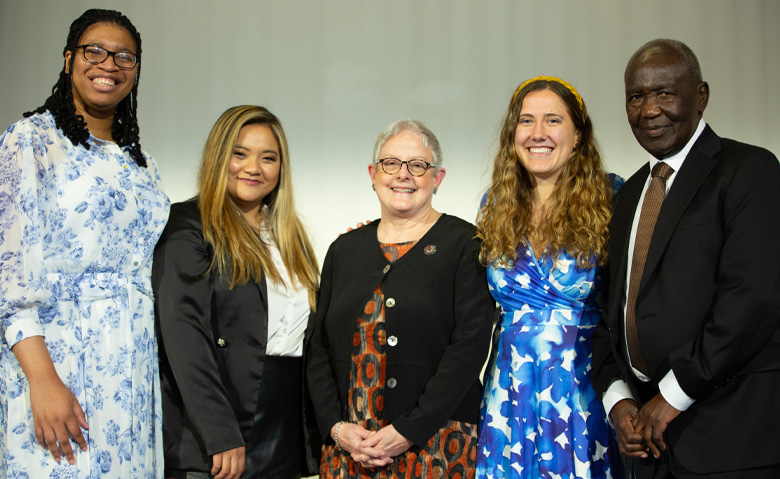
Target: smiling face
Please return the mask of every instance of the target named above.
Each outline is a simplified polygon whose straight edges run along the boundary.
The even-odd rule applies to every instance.
[[[651,50],[631,59],[627,68],[625,78],[626,110],[629,123],[635,137],[642,147],[656,158],[661,159],[674,155],[683,149],[694,133],[708,101],[708,86],[706,82],[698,82],[688,71],[676,52],[668,49]]]
[[[440,167],[436,173],[434,168],[430,168],[421,176],[415,177],[410,174],[406,165],[402,165],[400,171],[393,175],[389,175],[383,171],[381,164],[374,165],[370,164],[368,170],[382,208],[382,219],[399,218],[411,218],[422,217],[432,209],[431,202],[434,188],[439,186],[445,175],[445,169]],[[393,158],[403,161],[410,161],[416,159],[421,159],[433,164],[433,155],[417,135],[408,131],[402,131],[387,140],[380,150],[378,159]]]
[[[227,187],[228,194],[244,215],[250,225],[257,226],[257,213],[262,204],[265,197],[274,190],[278,184],[281,167],[280,147],[270,127],[263,124],[250,124],[241,128],[229,163]]]
[[[82,47],[65,53],[66,72],[69,72],[70,60],[74,57],[72,80],[72,93],[77,114],[86,116],[103,117],[112,116],[118,105],[132,90],[138,69],[138,65],[130,69],[119,69],[110,55],[103,63],[95,64],[85,60]],[[136,53],[136,45],[130,33],[123,27],[110,23],[96,23],[86,28],[79,41],[79,45],[96,45],[111,51]]]
[[[572,118],[563,100],[552,90],[547,89],[528,92],[524,97],[515,133],[514,144],[518,159],[534,179],[536,183],[555,183],[563,168],[570,157],[579,137]]]

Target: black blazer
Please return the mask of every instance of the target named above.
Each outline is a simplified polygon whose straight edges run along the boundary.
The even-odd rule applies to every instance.
[[[341,236],[331,245],[324,263],[314,334],[312,338],[307,376],[321,433],[326,441],[330,441],[329,432],[335,423],[349,418],[347,408],[353,335],[357,318],[379,283],[383,281],[385,299],[394,298],[395,306],[385,307],[386,335],[397,337],[397,344],[386,348],[386,379],[396,378],[397,386],[384,388],[384,420],[392,423],[398,432],[420,447],[425,447],[432,436],[451,419],[477,424],[482,388],[478,376],[485,361],[490,341],[494,304],[487,287],[485,268],[478,263],[479,242],[474,238],[474,226],[453,216],[442,215],[435,225],[400,259],[391,265],[384,257],[377,240],[378,221]]]
[[[602,395],[614,378],[622,377],[642,403],[657,392],[657,383],[672,369],[682,389],[697,402],[671,422],[667,430],[668,444],[684,468],[700,474],[777,464],[780,459],[780,414],[777,407],[780,401],[780,255],[774,249],[780,242],[780,166],[776,157],[766,150],[719,137],[707,126],[688,154],[664,201],[651,241],[636,305],[637,326],[643,355],[651,374],[650,389],[639,383],[627,365],[622,302],[624,295],[631,225],[650,166],[645,165],[624,184],[616,199],[609,246],[610,282],[607,312],[594,334],[593,381],[595,390]]]
[[[210,265],[212,251],[203,238],[200,213],[195,200],[172,204],[168,223],[155,250],[152,276],[160,353],[160,368],[163,408],[163,438],[166,467],[207,472],[211,466],[210,455],[244,445],[249,441],[255,414],[267,343],[267,293],[265,281],[237,286],[232,291],[224,280],[203,275]],[[317,465],[308,450],[304,473],[315,473]],[[306,430],[303,437],[308,440],[310,431]]]

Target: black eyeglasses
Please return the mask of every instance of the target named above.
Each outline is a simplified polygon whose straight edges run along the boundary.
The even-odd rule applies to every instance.
[[[95,45],[80,45],[75,48],[82,48],[84,59],[89,62],[95,64],[103,63],[107,59],[109,55],[113,57],[114,62],[117,67],[124,69],[132,69],[137,63],[137,57],[135,54],[128,52],[114,52]]]
[[[404,164],[406,164],[408,172],[413,176],[418,177],[424,175],[428,169],[436,167],[432,164],[422,159],[414,159],[406,161],[402,161],[399,159],[392,157],[389,157],[378,160],[384,172],[389,175],[394,175],[398,173]]]

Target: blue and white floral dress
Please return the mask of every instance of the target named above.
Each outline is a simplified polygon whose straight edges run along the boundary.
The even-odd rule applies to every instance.
[[[150,273],[153,249],[168,217],[169,199],[159,190],[160,180],[156,164],[147,156],[148,168],[138,167],[126,151],[114,144],[89,136],[90,149],[69,142],[48,112],[31,116],[11,126],[0,138],[0,393],[0,476],[16,479],[129,478],[148,479],[162,477],[161,407]],[[86,414],[89,429],[82,431],[89,444],[85,453],[72,441],[77,463],[71,467],[63,457],[59,465],[35,440],[28,382],[11,348],[18,342],[32,336],[43,336],[59,376],[75,395]]]
[[[580,268],[575,259],[564,253],[555,258],[536,259],[530,246],[519,247],[517,262],[509,269],[493,265],[488,268],[488,282],[492,294],[501,307],[498,342],[492,355],[481,408],[477,471],[477,478],[499,479],[520,478],[573,479],[620,477],[619,454],[601,402],[591,386],[591,337],[601,315],[594,296],[600,287],[600,268]]]

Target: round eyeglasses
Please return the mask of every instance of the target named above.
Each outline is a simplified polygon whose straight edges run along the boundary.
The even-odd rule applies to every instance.
[[[394,175],[398,173],[404,164],[406,164],[408,172],[413,176],[418,177],[424,175],[428,169],[436,167],[432,164],[422,159],[414,159],[406,161],[402,161],[398,158],[388,157],[378,160],[384,172],[389,175]]]
[[[96,65],[102,63],[107,59],[109,55],[113,57],[114,62],[117,67],[124,69],[132,69],[137,63],[137,57],[134,53],[128,52],[116,52],[94,45],[80,45],[75,48],[79,48],[83,49],[83,56],[85,60]]]

